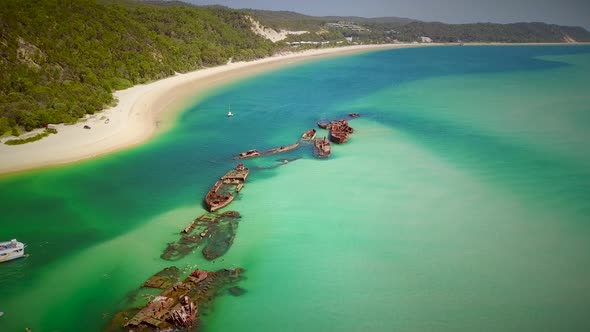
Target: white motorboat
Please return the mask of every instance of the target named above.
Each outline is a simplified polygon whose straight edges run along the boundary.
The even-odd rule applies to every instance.
[[[0,242],[0,262],[2,262],[22,257],[24,256],[24,251],[25,245],[15,239],[7,242]]]

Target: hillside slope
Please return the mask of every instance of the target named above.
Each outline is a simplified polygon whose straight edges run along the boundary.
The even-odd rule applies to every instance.
[[[429,37],[435,42],[493,42],[516,43],[539,42],[551,43],[560,42],[590,42],[590,32],[580,27],[562,26],[535,22],[527,23],[502,24],[488,23],[462,24],[448,24],[437,22],[424,22],[405,18],[393,17],[368,18],[356,17],[340,17],[336,16],[318,17],[283,11],[279,12],[259,10],[250,10],[251,15],[263,24],[275,29],[296,30],[306,30],[324,36],[328,31],[334,34],[340,32],[342,36],[353,37],[359,42],[368,43],[390,42],[396,40],[406,42],[421,41],[420,37]],[[336,28],[330,27],[330,23],[338,22],[357,24],[359,29]],[[310,40],[326,40],[325,36],[316,37],[307,35],[300,38]],[[297,37],[289,39],[296,42]]]
[[[269,56],[274,48],[271,42],[258,36],[251,31],[251,23],[241,11],[217,7],[203,8],[179,4],[161,6],[136,3],[124,6],[87,0],[62,1],[4,0],[0,10],[0,135],[8,131],[17,132],[19,127],[28,130],[50,123],[73,122],[84,115],[98,111],[113,102],[112,91],[194,69],[225,63],[230,59],[245,60]]]
[[[254,17],[265,26],[278,30],[304,30],[314,32],[321,31],[327,22],[349,21],[361,24],[376,23],[401,24],[405,24],[416,21],[412,19],[395,17],[366,18],[354,16],[311,16],[289,11],[274,11],[262,10],[246,9],[247,12]]]
[[[0,9],[0,136],[6,133],[18,134],[22,129],[29,130],[51,123],[74,122],[86,115],[101,110],[113,102],[112,91],[155,80],[174,74],[226,63],[230,58],[236,61],[265,57],[282,48],[297,50],[303,48],[340,45],[351,43],[380,43],[421,41],[422,36],[429,37],[435,42],[561,42],[590,41],[590,33],[583,28],[552,25],[542,23],[492,24],[469,24],[455,25],[391,17],[374,18],[348,17],[314,17],[286,11],[236,10],[218,6],[199,7],[175,1],[91,0],[3,0]],[[276,44],[259,35],[268,28],[272,28]],[[252,28],[260,22],[257,35]],[[339,21],[353,22],[340,24]]]
[[[400,34],[408,38],[414,38],[420,36],[427,36],[436,42],[454,42],[458,40],[465,42],[491,42],[520,43],[535,42],[554,43],[575,41],[580,42],[590,41],[590,33],[582,28],[578,27],[568,27],[535,22],[531,23],[498,24],[490,23],[464,24],[447,24],[435,22],[413,22],[399,27]]]

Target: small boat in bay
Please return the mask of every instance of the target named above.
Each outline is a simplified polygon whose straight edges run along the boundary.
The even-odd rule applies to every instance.
[[[11,239],[13,240],[5,242],[0,242],[0,262],[3,262],[22,257],[24,256],[24,251],[25,245],[15,239]]]
[[[331,152],[331,146],[329,140],[324,137],[325,138],[319,139],[317,139],[314,143],[314,154],[319,158],[326,158],[330,156]]]
[[[210,212],[216,211],[230,204],[234,200],[234,195],[240,192],[249,173],[249,169],[244,167],[243,163],[239,163],[236,168],[229,171],[217,181],[207,194],[205,200],[207,207]]]

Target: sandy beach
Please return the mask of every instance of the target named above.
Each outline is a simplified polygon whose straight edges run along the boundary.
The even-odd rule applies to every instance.
[[[83,119],[74,125],[61,124],[57,126],[58,134],[51,135],[39,141],[13,146],[3,144],[8,138],[3,138],[0,147],[0,174],[11,173],[67,163],[96,157],[135,146],[166,130],[173,125],[175,117],[183,108],[189,98],[192,100],[201,93],[224,84],[270,70],[318,57],[342,55],[377,49],[425,46],[426,44],[390,44],[386,45],[362,45],[334,48],[319,49],[279,55],[248,62],[238,62],[177,75],[147,84],[138,85],[125,90],[117,91],[113,94],[118,101],[117,105]],[[42,130],[38,129],[21,137],[32,136]],[[83,129],[87,125],[92,129]]]

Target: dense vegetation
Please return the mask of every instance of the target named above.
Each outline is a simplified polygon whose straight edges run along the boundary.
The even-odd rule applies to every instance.
[[[339,32],[342,36],[351,37],[362,43],[382,43],[397,40],[403,42],[419,41],[422,36],[429,37],[435,42],[501,42],[510,43],[543,42],[562,42],[571,41],[568,37],[579,42],[590,42],[590,33],[583,28],[562,26],[534,22],[530,23],[500,24],[487,23],[467,24],[447,24],[436,22],[423,22],[409,19],[394,17],[369,18],[353,17],[314,17],[291,12],[279,12],[255,10],[250,10],[251,14],[264,25],[277,29],[296,30],[304,30],[314,33],[326,34],[329,30],[335,37]],[[344,21],[351,22],[368,29],[370,31],[357,31],[329,28],[326,23]],[[289,37],[289,41],[319,41],[326,40],[326,36],[315,37],[308,35],[293,36]]]
[[[286,11],[249,10],[246,10],[249,14],[257,19],[262,25],[278,30],[283,29],[293,31],[303,31],[316,32],[324,30],[326,23],[330,22],[347,21],[362,24],[376,23],[393,24],[404,24],[416,21],[411,19],[394,17],[370,18],[343,16],[326,16],[322,17],[310,16],[294,12]]]
[[[415,41],[421,36],[427,36],[435,42],[496,42],[513,43],[544,42],[548,43],[559,42],[566,42],[568,37],[578,41],[590,41],[590,33],[582,28],[576,27],[568,27],[539,23],[494,24],[490,23],[464,24],[447,24],[435,22],[413,22],[405,25],[379,24],[367,25],[372,32],[369,38],[393,38],[403,41]]]
[[[52,134],[56,134],[58,130],[52,129],[45,129],[44,131],[34,136],[29,137],[25,139],[15,139],[7,140],[4,144],[11,145],[18,145],[25,144],[30,142],[37,141]]]
[[[48,123],[73,122],[86,114],[92,114],[113,102],[112,91],[186,71],[227,62],[229,58],[245,60],[269,56],[275,46],[270,42],[254,34],[250,29],[250,24],[242,12],[219,7],[202,8],[178,3],[162,5],[130,3],[124,5],[90,0],[3,0],[0,9],[0,135],[6,132],[18,132],[17,126],[30,130]]]

